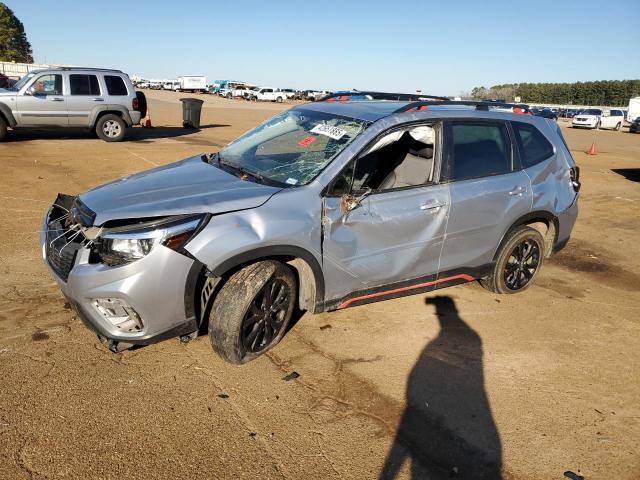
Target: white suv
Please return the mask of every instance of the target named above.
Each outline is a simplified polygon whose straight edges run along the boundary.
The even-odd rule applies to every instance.
[[[126,129],[140,122],[142,110],[146,110],[146,105],[141,105],[138,97],[131,81],[127,75],[120,71],[116,70],[81,68],[56,68],[31,72],[24,76],[10,90],[0,89],[0,141],[5,137],[8,129],[59,127],[84,127],[95,130],[96,134],[105,141],[113,142],[124,140]]]

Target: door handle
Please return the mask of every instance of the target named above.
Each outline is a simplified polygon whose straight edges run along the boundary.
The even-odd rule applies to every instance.
[[[526,192],[526,188],[524,187],[517,187],[517,188],[511,191],[509,191],[509,195],[514,196],[522,196],[522,194]]]
[[[430,211],[433,213],[437,213],[439,210],[447,205],[446,203],[430,203],[428,204],[424,204],[420,206],[420,210],[426,211]]]
[[[102,98],[94,98],[93,100],[97,102],[100,101],[100,102],[105,100]]]
[[[61,102],[65,100],[62,98],[52,98],[52,101],[55,102]]]

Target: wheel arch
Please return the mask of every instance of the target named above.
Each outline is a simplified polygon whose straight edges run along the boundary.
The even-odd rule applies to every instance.
[[[323,271],[319,261],[313,253],[301,247],[293,245],[272,245],[258,248],[239,253],[223,261],[210,271],[211,275],[218,278],[223,278],[243,267],[255,262],[265,260],[277,260],[287,264],[293,269],[298,281],[298,298],[300,308],[315,314],[323,310],[325,287]],[[200,295],[196,290],[195,294]]]
[[[8,124],[10,128],[16,127],[17,123],[10,107],[4,103],[0,103],[0,116],[3,117]]]
[[[120,105],[101,105],[96,107],[91,111],[90,116],[89,122],[90,128],[95,128],[98,121],[102,116],[109,114],[114,114],[120,116],[124,121],[128,127],[132,127],[132,120],[128,111],[124,106]]]
[[[556,216],[547,211],[540,210],[530,212],[520,217],[504,232],[498,245],[494,252],[493,259],[495,261],[502,247],[508,239],[510,233],[517,227],[525,225],[535,229],[539,231],[545,240],[545,257],[549,257],[553,251],[553,247],[556,243],[558,232],[558,221]]]

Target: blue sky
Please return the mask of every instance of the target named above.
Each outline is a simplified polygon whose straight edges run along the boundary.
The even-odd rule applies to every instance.
[[[408,91],[420,88],[426,93],[453,96],[477,86],[516,82],[565,82],[605,79],[640,79],[640,0],[592,1],[461,1],[331,1],[314,2],[292,1],[140,1],[3,0],[23,22],[37,62],[110,67],[151,78],[174,78],[179,75],[204,74],[210,83],[213,79],[235,79],[284,88],[346,89]]]

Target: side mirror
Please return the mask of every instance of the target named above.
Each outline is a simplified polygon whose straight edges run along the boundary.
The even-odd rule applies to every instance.
[[[362,201],[373,191],[369,188],[359,196],[356,196],[348,194],[343,194],[341,198],[341,209],[344,214],[347,214],[361,205]]]
[[[35,88],[34,86],[30,86],[24,93],[24,95],[32,96],[35,95]]]

